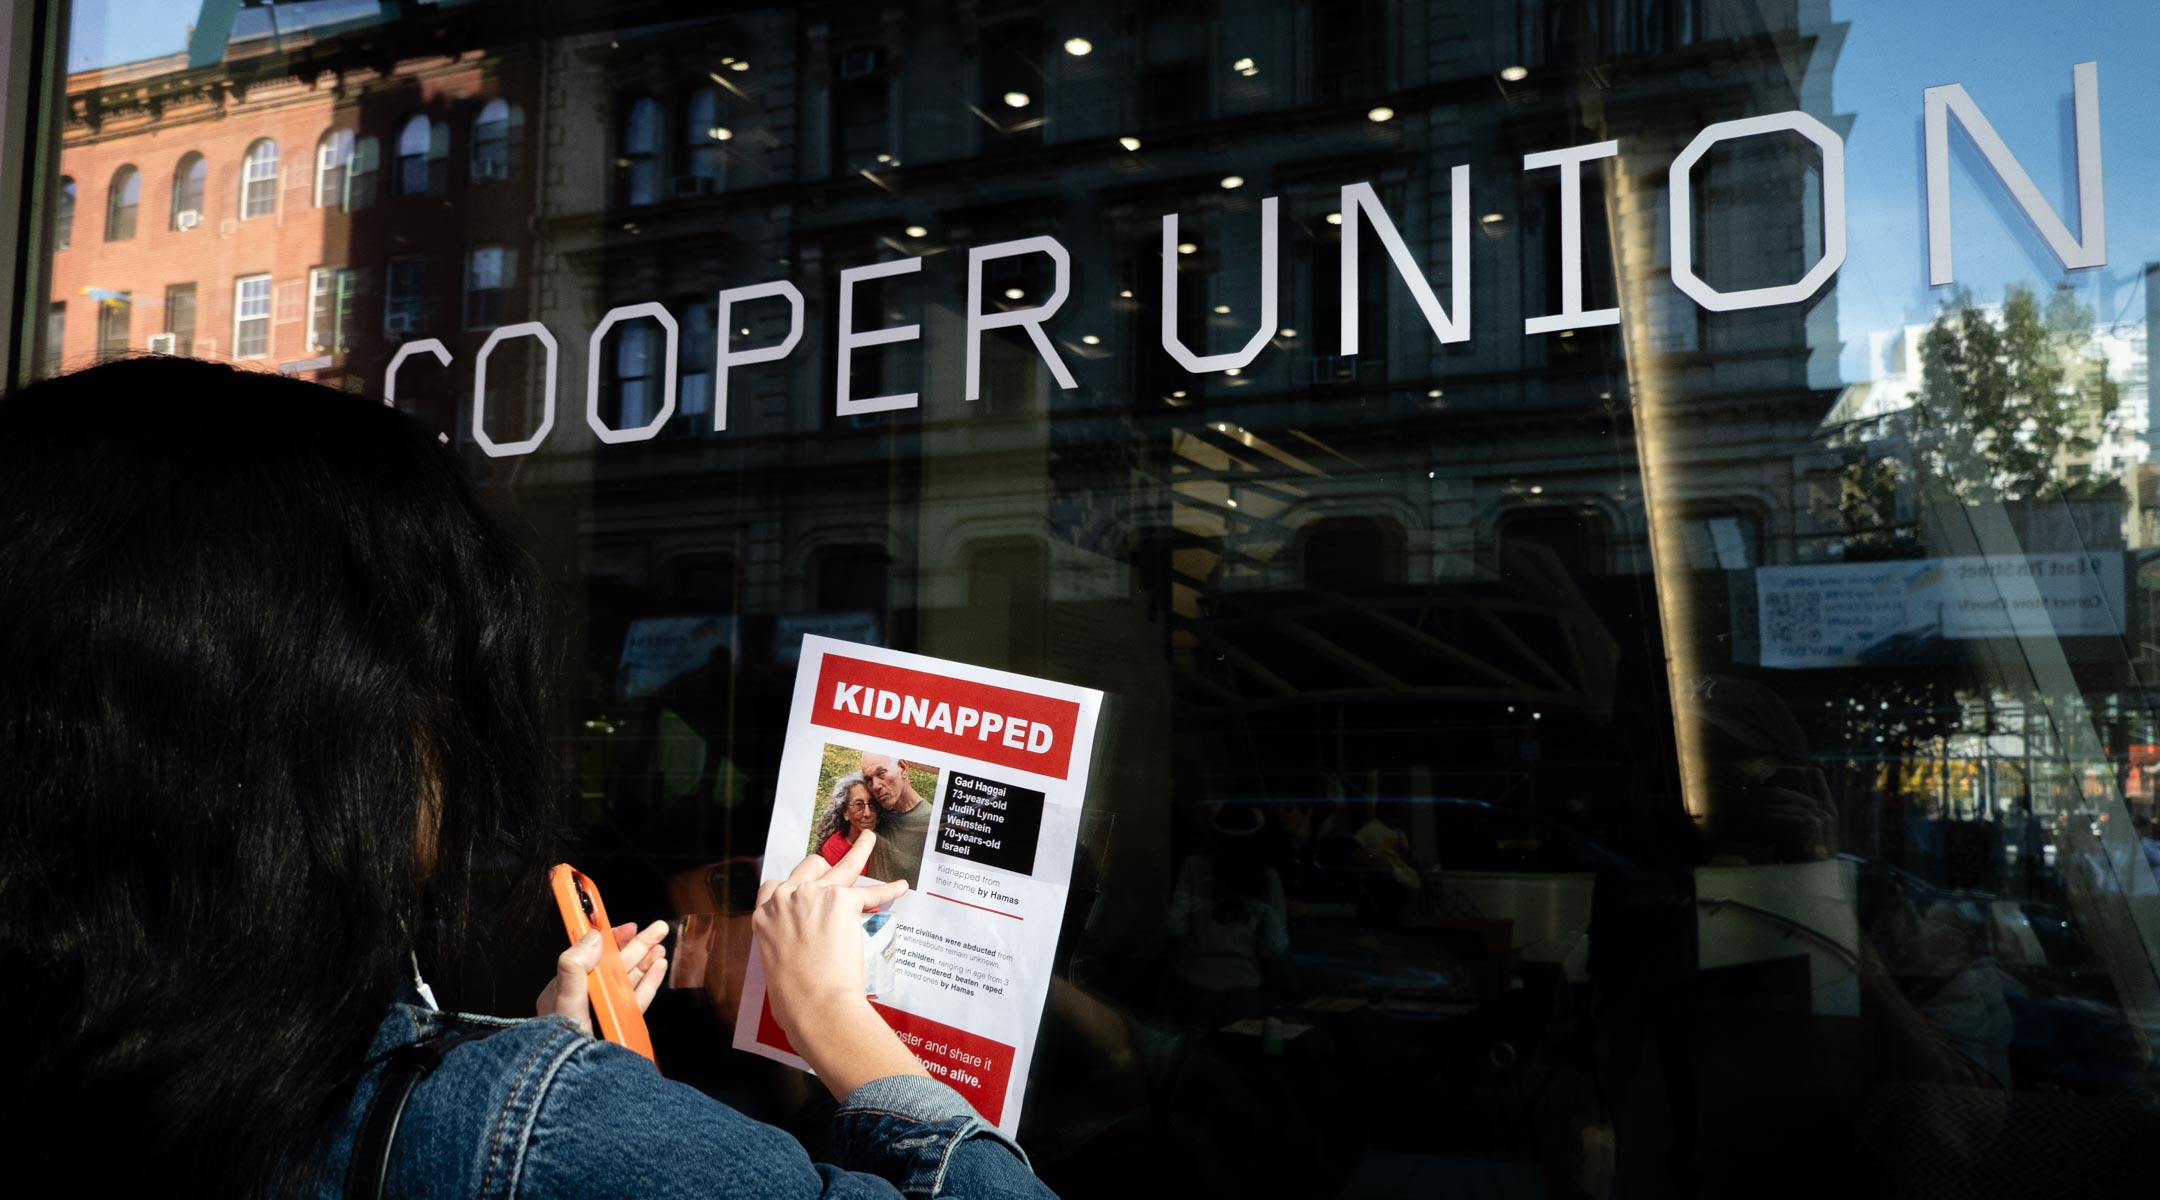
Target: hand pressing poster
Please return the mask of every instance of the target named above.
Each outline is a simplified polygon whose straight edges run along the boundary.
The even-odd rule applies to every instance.
[[[764,880],[782,880],[806,854],[836,862],[866,830],[876,834],[864,881],[907,880],[911,890],[865,920],[865,990],[872,1004],[934,1077],[955,1088],[991,1123],[1015,1132],[1069,886],[1101,697],[1096,691],[964,664],[805,635],[763,866]],[[735,1031],[734,1046],[803,1068],[767,1007],[761,964],[753,944]]]

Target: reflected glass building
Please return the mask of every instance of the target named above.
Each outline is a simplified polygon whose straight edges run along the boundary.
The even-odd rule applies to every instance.
[[[725,1048],[799,642],[818,633],[1097,687],[1109,699],[1020,1140],[1061,1195],[2046,1195],[2145,1183],[2160,1112],[2159,694],[2160,482],[2149,420],[2148,339],[2160,311],[2160,157],[2143,134],[2160,92],[2135,50],[2160,34],[2148,5],[1859,4],[1846,0],[1164,0],[1154,3],[203,3],[72,0],[9,17],[10,382],[141,352],[233,360],[387,398],[441,430],[545,565],[563,610],[560,752],[582,867],[622,913],[708,915],[723,932],[708,984],[663,995],[652,1021],[669,1073],[814,1140],[823,1117],[797,1074]],[[552,945],[538,938],[444,982],[460,1007],[514,1014]],[[1229,953],[1194,922],[1277,906],[1288,944]]]

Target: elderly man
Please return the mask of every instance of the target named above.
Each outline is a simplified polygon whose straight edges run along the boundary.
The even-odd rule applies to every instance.
[[[882,881],[906,880],[912,885],[917,883],[932,815],[931,808],[914,789],[908,775],[907,763],[881,754],[863,753],[859,767],[882,811],[876,828],[877,838],[864,871],[866,876]]]

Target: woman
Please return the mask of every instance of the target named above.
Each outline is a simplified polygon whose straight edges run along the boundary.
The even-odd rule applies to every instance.
[[[821,813],[812,838],[819,846],[818,855],[830,864],[837,865],[864,833],[875,830],[880,810],[863,775],[858,772],[844,776],[836,782],[827,804]]]
[[[660,1076],[644,1058],[590,1037],[561,1015],[511,1023],[437,1013],[419,975],[472,951],[497,901],[540,902],[552,815],[540,586],[530,563],[486,515],[435,434],[374,400],[181,358],[125,360],[29,387],[0,401],[0,1003],[21,1032],[0,1107],[0,1146],[16,1164],[43,1159],[114,1192],[339,1194],[384,1164],[378,1190],[405,1195],[881,1195],[936,1179],[947,1193],[1047,1195],[1018,1154],[923,1069],[863,1000],[861,913],[902,889],[850,886],[875,836],[863,836],[837,867],[814,857],[760,892],[754,922],[775,1018],[841,1105],[833,1134],[839,1166],[814,1166],[794,1139]],[[600,952],[597,935],[563,953],[545,1004],[584,1016],[583,975]],[[439,1064],[408,1092],[386,1085],[385,1059],[413,1059],[416,1045]],[[664,967],[653,932],[628,948],[648,1000]]]

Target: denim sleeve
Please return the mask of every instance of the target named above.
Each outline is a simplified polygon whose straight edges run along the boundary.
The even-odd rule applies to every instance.
[[[984,1120],[950,1087],[921,1076],[899,1075],[870,1081],[847,1096],[835,1116],[835,1136],[841,1165],[889,1180],[909,1198],[1032,1197],[1055,1200],[1054,1194],[1036,1178],[1022,1149]]]

